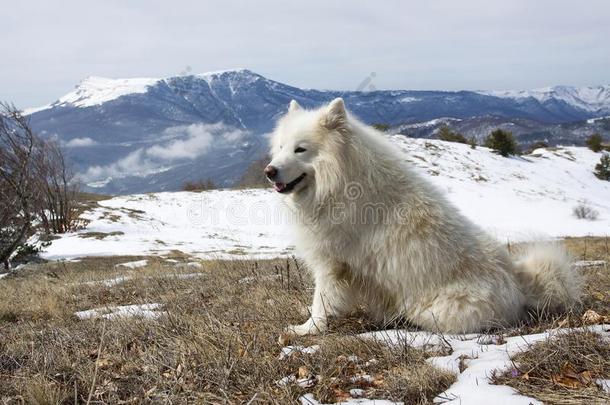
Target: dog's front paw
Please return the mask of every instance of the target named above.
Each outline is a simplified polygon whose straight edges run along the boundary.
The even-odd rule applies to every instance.
[[[298,336],[311,335],[319,334],[323,332],[327,329],[325,321],[321,320],[317,322],[310,318],[304,323],[300,325],[294,325],[288,326],[280,336],[278,340],[280,344],[285,345],[290,342],[291,339]]]

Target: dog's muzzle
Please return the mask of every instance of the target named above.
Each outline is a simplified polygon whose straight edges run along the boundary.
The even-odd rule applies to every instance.
[[[275,182],[273,183],[275,191],[279,192],[280,193],[288,193],[292,191],[295,187],[297,185],[306,177],[306,173],[302,174],[292,181],[288,183]]]

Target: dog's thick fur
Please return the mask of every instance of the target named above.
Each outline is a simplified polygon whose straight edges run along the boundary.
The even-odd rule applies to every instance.
[[[535,244],[517,257],[510,257],[506,249],[466,218],[427,181],[412,170],[384,135],[363,124],[346,112],[343,99],[337,99],[319,110],[304,110],[294,101],[290,102],[289,111],[278,123],[272,139],[272,166],[278,171],[274,179],[276,190],[285,192],[287,203],[297,215],[294,227],[297,251],[313,274],[315,287],[310,319],[302,325],[289,327],[287,331],[294,335],[314,334],[326,330],[328,316],[341,316],[353,310],[356,305],[364,304],[373,318],[382,323],[401,318],[428,330],[455,333],[474,332],[517,321],[530,309],[565,310],[580,301],[582,277],[572,270],[569,257],[560,245],[549,243]],[[304,174],[302,181],[293,182]],[[283,188],[292,182],[290,189]]]

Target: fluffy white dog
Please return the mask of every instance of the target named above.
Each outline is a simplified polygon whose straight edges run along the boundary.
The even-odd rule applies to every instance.
[[[338,97],[327,106],[316,110],[304,110],[293,100],[286,115],[279,120],[272,141],[272,160],[265,170],[276,191],[286,195],[287,202],[296,215],[294,227],[297,251],[313,274],[315,289],[310,317],[303,325],[291,326],[286,331],[292,335],[314,334],[327,330],[328,316],[343,316],[362,303],[376,321],[385,322],[400,318],[426,329],[454,333],[473,332],[516,321],[526,315],[529,309],[565,310],[579,301],[582,287],[582,276],[572,271],[568,254],[558,244],[536,244],[512,259],[506,249],[466,218],[433,186],[404,163],[404,158],[384,135],[363,124],[346,112],[343,100]]]

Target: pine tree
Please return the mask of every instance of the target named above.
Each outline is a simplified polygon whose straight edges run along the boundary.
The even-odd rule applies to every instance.
[[[593,151],[594,152],[600,152],[603,148],[602,144],[603,140],[600,134],[596,133],[588,137],[586,141],[585,142],[589,149]]]
[[[503,129],[497,129],[488,135],[485,141],[485,146],[491,149],[498,151],[502,156],[506,157],[512,154],[516,154],[518,150],[518,145],[513,136],[511,132],[502,130]]]
[[[439,139],[444,141],[462,143],[466,144],[468,141],[463,135],[452,130],[446,125],[442,125],[439,130],[438,135]]]
[[[595,167],[594,173],[596,177],[602,180],[610,181],[610,154],[604,153],[600,159],[600,161]]]

